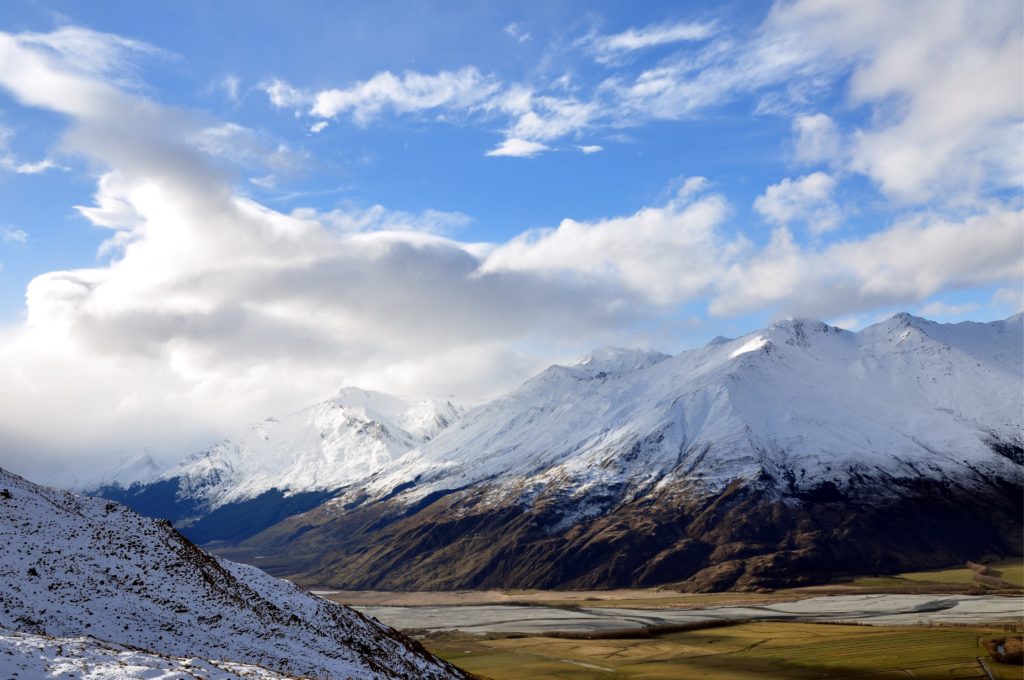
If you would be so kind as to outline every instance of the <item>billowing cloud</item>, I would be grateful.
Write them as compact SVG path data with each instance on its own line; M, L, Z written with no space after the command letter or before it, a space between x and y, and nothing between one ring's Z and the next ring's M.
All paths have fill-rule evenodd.
M696 199L687 194L692 185L688 184L680 195L663 207L647 208L627 217L609 219L589 224L566 219L556 228L527 232L490 253L480 270L484 273L508 271L537 273L549 276L557 276L571 273L583 280L622 287L658 304L670 304L693 299L707 293L715 280L723 273L725 263L737 257L745 248L744 240L730 241L722 237L719 229L730 211L722 196L713 194Z
M1024 80L1024 36L1019 29L1024 8L1017 2L994 2L983 11L965 0L915 1L894 5L883 0L860 2L799 0L775 5L753 40L738 45L720 38L700 52L683 54L631 78L614 77L606 85L615 95L621 125L640 118L680 119L746 94L761 93L767 98L764 110L779 110L776 99L799 103L849 77L846 96L851 106L869 106L873 113L867 126L852 131L848 148L839 148L839 132L822 114L797 118L797 158L808 162L843 161L847 169L869 176L887 196L910 203L936 199L964 201L987 189L1019 186L1024 180L1024 159L1020 153L1024 91L1016 85Z
M836 164L841 163L841 140L838 126L834 120L824 113L799 115L793 120L793 128L795 135L795 152L796 160L805 164L817 164L821 163Z
M100 454L161 439L171 448L196 444L195 437L238 426L242 420L323 397L345 383L402 391L432 390L472 395L493 392L538 366L538 359L515 351L516 342L543 338L555 342L588 341L643 315L649 302L604 282L566 280L556 285L544 277L516 271L479 272L488 244L465 244L430 232L454 231L469 220L464 214L429 210L417 214L343 206L327 214L301 209L285 215L237 194L223 163L256 164L245 128L162 106L63 59L15 36L0 34L0 84L26 104L63 112L73 120L63 147L108 168L100 178L94 204L78 208L84 218L112 233L105 246L110 264L38 275L27 288L25 323L2 332L0 348L10 360L0 365L0 434L25 450ZM100 44L106 37L95 33L88 40Z
M708 305L710 313L725 316L754 311L836 317L898 304L925 304L943 292L975 286L1010 286L1024 277L1020 207L986 199L945 217L938 210L908 217L865 236L800 243L789 226L797 221L824 232L838 169L784 180L766 189L756 207L775 227L769 244L758 247L735 222L727 198L702 179L690 179L677 194L622 215L588 220L566 219L553 228L528 231L504 243L467 243L456 236L470 218L458 211L404 210L344 203L331 210L276 211L237 191L238 176L264 188L303 159L271 139L239 124L159 104L143 95L134 73L137 59L162 54L154 48L95 32L63 29L47 36L0 34L0 86L23 105L61 113L71 120L61 151L86 158L99 175L93 203L77 208L85 219L110 232L100 264L39 275L27 288L25 321L0 332L0 449L82 456L161 442L178 453L261 415L322 398L344 383L394 391L481 396L499 391L556 356L621 337L685 304ZM552 95L525 84L504 85L474 69L396 75L386 72L344 88L309 93L277 80L264 86L274 105L362 125L388 113L472 112L506 135L488 155L533 156L598 125L623 126L654 118L676 119L737 94L787 82L853 72L849 99L871 108L870 125L858 132L834 131L848 170L864 172L889 192L881 168L866 162L872 136L905 124L925 87L893 80L872 85L870 67L889 50L882 38L823 57L817 27L845 14L873 16L864 3L832 3L827 10L807 1L776 6L751 47L736 48L717 38L688 57L675 56L635 78L613 78L591 97L563 89ZM990 169L1002 122L985 103L967 124L987 145L951 147L948 158ZM804 162L831 162L826 119L807 115L797 129ZM980 65L998 59L1003 39L984 26L992 41L977 52ZM947 179L929 169L907 187L933 191ZM987 170L976 176L982 184L1003 182Z
M816 172L794 180L787 178L776 184L770 185L763 194L755 199L754 208L766 220L777 225L786 225L796 222L805 223L811 233L817 235L835 228L840 220L840 210L831 197L836 184L836 180L824 172Z
M863 310L922 301L938 292L1024 279L1024 212L994 205L988 212L961 221L925 216L911 218L863 238L815 247L800 246L786 227L777 228L769 245L753 256L732 264L717 286L709 310L717 315L733 315L755 310L774 309L794 315L828 318Z
M272 105L278 108L299 108L307 105L311 103L313 99L312 95L296 88L284 81L279 79L273 79L264 83L260 86L267 95Z
M893 4L884 2L828 3L804 1L776 9L772 22L779 30L798 31L818 51L830 50L855 60L848 92L852 105L876 104L879 114L870 126L857 132L852 149L851 167L875 179L884 192L900 200L923 201L947 193L963 198L985 185L1019 186L1024 176L1024 160L1005 151L1020 142L1024 94L1020 88L1008 84L1024 82L1024 34L1019 30L1024 17L1024 6L1015 2L995 2L980 11L975 4L959 0Z

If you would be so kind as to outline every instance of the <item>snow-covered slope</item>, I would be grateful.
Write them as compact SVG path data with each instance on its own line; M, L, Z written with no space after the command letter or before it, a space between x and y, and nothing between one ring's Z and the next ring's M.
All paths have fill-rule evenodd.
M143 677L180 677L180 666L215 667L243 677L251 671L246 665L268 669L261 677L297 676L323 678L454 678L462 675L389 628L368 620L351 610L305 593L286 581L275 579L255 568L218 559L204 553L163 522L144 518L113 502L40 487L0 469L0 619L0 649L10 653L0 657L0 668L34 668L24 657L43 636L56 637L43 652L45 664L72 674L85 663L153 665L168 672ZM111 673L97 677L136 677Z
M253 426L249 431L216 444L209 450L196 454L162 475L159 479L181 479L181 495L194 499L203 499L212 508L231 502L254 497L267 490L302 491L337 489L389 467L392 462L412 448L428 441L458 417L458 411L450 402L408 401L396 396L353 388L343 388L331 399L280 418L269 418Z
M57 484L62 487L85 492L106 485L117 486L126 488L136 484L147 484L159 478L170 466L164 461L162 455L149 449L117 458L109 465L84 473L77 474L66 484Z
M734 340L722 341L672 357L642 352L604 350L576 365L551 367L508 396L474 410L438 438L412 451L368 484L378 497L419 476L421 483L401 496L411 502L437 491L488 481L499 495L524 494L554 484L573 494L596 486L623 485L638 490L684 482L703 491L717 492L734 480L768 475L803 488L829 480L844 485L852 474L953 474L967 466L1006 472L1016 466L992 451L993 442L1024 446L1022 371L1024 348L1020 315L996 323L943 325L902 314L855 334L810 320L787 320Z
M780 584L777 575L822 574L838 570L936 566L1020 548L1021 499L1024 491L1024 338L1021 315L997 322L944 325L902 314L856 333L808 320L786 320L736 339L723 338L673 357L629 350L602 350L573 365L550 367L508 395L467 412L457 423L324 505L251 538L241 549L278 557L306 582L343 587L583 587L646 584L698 577L707 588Z
M450 401L414 400L350 387L342 389L331 399L279 418L269 418L234 437L222 441L163 472L138 483L119 483L114 479L88 487L95 494L121 502L146 515L171 519L189 536L200 542L238 538L250 535L287 516L314 507L341 489L376 473L388 471L397 459L413 448L429 441L459 417L460 412Z
M24 633L0 628L0 672L6 672L12 680L52 680L56 678L87 678L91 680L126 680L130 679L163 680L182 680L186 678L214 678L220 680L289 680L295 677L253 665L227 661L163 655L103 641L88 636L56 637Z

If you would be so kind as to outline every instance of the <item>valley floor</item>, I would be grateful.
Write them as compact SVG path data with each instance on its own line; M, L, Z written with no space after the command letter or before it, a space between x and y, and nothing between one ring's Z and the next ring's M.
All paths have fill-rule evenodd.
M1000 664L991 658L980 642L1024 630L1024 569L1019 558L989 565L983 571L989 582L978 582L979 566L857 578L829 585L758 593L687 594L668 589L588 591L499 591L419 592L319 591L322 596L357 607L365 613L419 637L431 652L481 677L497 680L517 678L589 680L593 678L620 679L703 678L714 680L761 678L888 680L898 678L1024 680L1023 667Z
M711 680L854 678L858 680L939 679L1018 680L1024 676L1023 668L993 662L979 641L1006 634L993 628L876 627L848 625L762 622L666 634L649 638L581 640L534 636L490 639L460 635L423 640L430 651L468 671L493 680L518 679L553 680L705 678Z

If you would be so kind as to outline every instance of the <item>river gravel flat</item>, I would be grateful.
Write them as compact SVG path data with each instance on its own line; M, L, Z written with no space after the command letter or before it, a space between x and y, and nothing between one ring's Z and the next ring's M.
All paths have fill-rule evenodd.
M487 605L402 607L398 606L377 606L355 607L360 611L398 629L436 632L449 631L484 634L499 633L592 632L663 625L695 624L725 620L771 620L805 622L842 622L874 625L973 624L1024 623L1024 597L902 594L859 594L817 597L795 601L756 605L713 606L702 608L629 609L600 607L562 608L539 606Z

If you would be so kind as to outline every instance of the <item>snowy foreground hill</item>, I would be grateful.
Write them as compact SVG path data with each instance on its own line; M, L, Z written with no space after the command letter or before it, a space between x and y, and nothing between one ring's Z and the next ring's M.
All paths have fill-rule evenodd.
M827 580L835 573L925 568L1021 551L1024 486L1024 338L1021 314L999 322L944 325L902 314L856 333L805 320L784 321L737 339L717 338L707 346L672 357L650 352L602 350L572 366L552 366L503 398L474 409L432 438L315 509L288 519L245 541L232 555L279 569L304 583L338 587L401 589L472 587L598 587L679 583L691 589L751 588Z
M314 597L257 569L209 556L161 521L144 518L115 503L40 487L0 468L0 652L0 677L178 678L459 678L465 676L390 628L367 619L352 610Z

